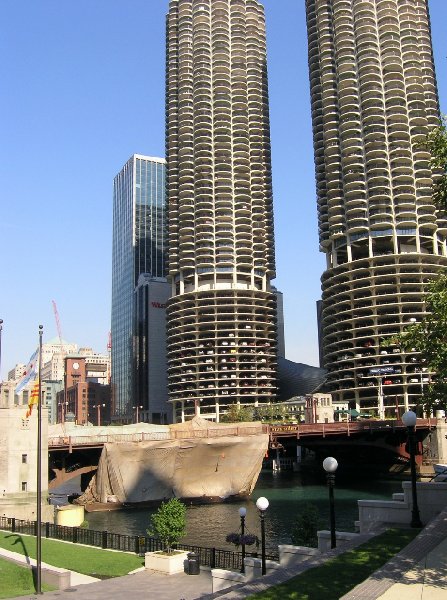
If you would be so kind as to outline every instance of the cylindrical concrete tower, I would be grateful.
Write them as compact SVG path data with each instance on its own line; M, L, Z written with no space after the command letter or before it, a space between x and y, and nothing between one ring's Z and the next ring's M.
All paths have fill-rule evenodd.
M447 266L446 221L437 211L431 199L432 174L429 154L421 144L429 130L439 124L439 110L426 0L306 0L311 97L321 250L327 254L327 269L322 277L322 334L324 362L335 399L349 401L352 407L381 416L393 416L419 401L424 385L430 378L416 353L404 354L398 346L384 348L383 341L424 315L424 285Z
M264 11L258 0L171 0L167 20L166 155L167 159L168 273L172 286L172 297L168 305L168 386L176 420L184 420L196 414L215 419L233 403L254 405L274 400L276 393L276 304L270 281L275 275L273 217Z

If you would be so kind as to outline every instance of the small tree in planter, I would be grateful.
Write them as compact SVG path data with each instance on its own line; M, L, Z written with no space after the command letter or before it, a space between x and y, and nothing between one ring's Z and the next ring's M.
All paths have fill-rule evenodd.
M186 506L175 497L167 502L163 502L157 511L151 516L150 527L147 531L148 535L157 537L163 542L165 551L168 555L173 553L173 545L179 542L182 537L186 535Z

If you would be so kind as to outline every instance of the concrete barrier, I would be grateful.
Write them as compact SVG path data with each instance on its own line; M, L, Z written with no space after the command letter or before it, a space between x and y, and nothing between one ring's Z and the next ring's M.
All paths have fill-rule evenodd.
M402 482L403 494L393 495L394 500L358 500L360 528L360 533L374 532L386 526L401 526L410 524L412 516L412 493L410 481ZM416 484L418 505L422 524L426 524L443 510L447 504L447 482L419 482Z
M325 553L331 550L331 532L327 530L322 530L317 532L318 540L318 549L320 553ZM360 534L351 532L336 531L336 543L337 547L341 546L345 543L355 538Z
M315 548L306 547L302 546L286 545L278 545L279 553L279 558L280 566L286 568L296 565L305 561L320 554L319 550Z

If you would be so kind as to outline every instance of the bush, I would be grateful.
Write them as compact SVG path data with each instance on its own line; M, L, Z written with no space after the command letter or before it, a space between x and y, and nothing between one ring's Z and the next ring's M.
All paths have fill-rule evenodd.
M291 535L292 543L296 545L300 545L308 547L318 547L318 539L317 534L319 522L319 515L317 507L311 504L305 504L301 512L296 518L292 526Z
M150 527L147 531L148 535L156 537L162 541L168 553L172 553L172 546L180 541L180 540L186 533L186 507L182 502L174 498L167 502L163 502L155 514L151 516Z

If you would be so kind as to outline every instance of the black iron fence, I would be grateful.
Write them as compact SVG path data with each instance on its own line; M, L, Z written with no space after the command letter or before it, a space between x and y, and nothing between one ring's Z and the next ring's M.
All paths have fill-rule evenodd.
M78 543L101 548L135 553L144 556L145 552L149 552L163 549L163 543L156 538L144 536L133 536L105 531L97 531L79 527L68 527L47 522L41 524L41 536L46 538L62 540L66 542ZM195 552L198 556L201 565L217 568L232 570L240 570L242 565L242 553L229 550L182 544L176 544L175 549ZM29 521L6 517L0 517L0 530L31 535L37 535L37 529L38 525L36 521ZM265 559L278 561L278 555L268 554ZM247 551L245 556L259 557L260 553Z

